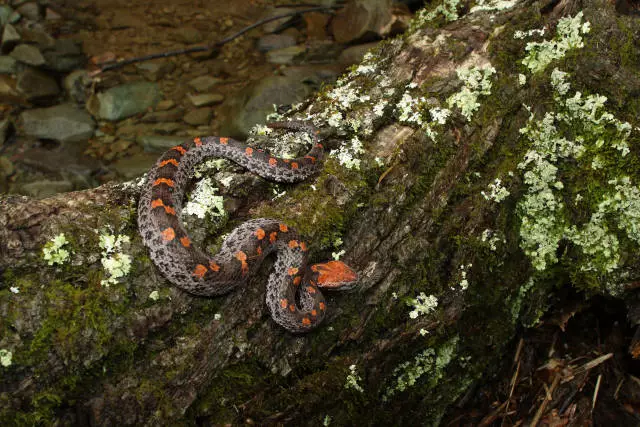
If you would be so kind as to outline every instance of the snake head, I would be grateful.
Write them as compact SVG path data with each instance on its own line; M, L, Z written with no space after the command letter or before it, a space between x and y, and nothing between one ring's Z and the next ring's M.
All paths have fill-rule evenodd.
M329 261L329 262L318 264L311 266L312 272L317 273L317 286L323 289L334 290L346 290L352 288L357 283L358 277L357 273L347 265L341 261Z

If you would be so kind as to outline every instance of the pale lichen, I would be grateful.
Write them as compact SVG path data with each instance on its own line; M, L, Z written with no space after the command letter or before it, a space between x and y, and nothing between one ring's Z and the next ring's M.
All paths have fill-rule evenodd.
M456 70L459 79L463 82L463 86L460 91L450 96L447 101L450 108L455 106L459 108L462 115L469 121L472 117L474 113L480 106L478 99L481 95L489 95L492 85L490 78L497 71L490 65L482 67L473 66L469 68L465 67L461 67Z
M122 245L130 242L130 238L124 235L100 234L99 239L99 245L102 250L101 263L105 271L107 277L100 282L105 288L117 283L121 278L126 276L131 271L132 259L130 255L122 253Z
M12 352L6 349L0 349L0 365L4 367L8 367L12 365Z
M44 260L47 261L48 265L52 265L56 264L61 265L69 259L70 253L68 249L63 248L63 246L67 246L68 242L64 233L60 233L44 245L43 252Z
M407 301L407 305L412 306L413 310L410 311L409 316L411 319L415 319L420 315L425 315L435 310L438 305L438 300L436 296L432 295L427 296L424 292L421 292L416 298L412 298Z
M209 213L214 216L224 216L224 201L223 197L217 194L218 189L213 184L211 178L204 178L197 183L191 195L191 197L184 207L183 212L189 215L194 215L201 219L204 219L206 214Z
M344 386L345 389L352 389L362 393L365 391L359 383L363 379L358 375L356 364L349 365L349 372L346 379Z

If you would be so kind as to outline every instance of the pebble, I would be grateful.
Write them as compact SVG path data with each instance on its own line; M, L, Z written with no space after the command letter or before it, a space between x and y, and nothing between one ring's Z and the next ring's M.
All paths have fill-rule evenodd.
M217 85L225 80L206 75L204 76L197 77L191 80L187 83L190 87L199 92L205 92L209 90L216 85Z
M220 103L224 100L224 96L222 94L214 93L197 95L193 94L188 94L187 96L193 105L197 107L207 106Z
M212 116L212 110L209 108L199 108L190 111L186 114L185 114L183 119L187 124L194 125L201 125L208 124Z
M16 47L9 55L18 61L31 65L37 66L44 65L46 61L44 57L37 47L33 45L21 44Z

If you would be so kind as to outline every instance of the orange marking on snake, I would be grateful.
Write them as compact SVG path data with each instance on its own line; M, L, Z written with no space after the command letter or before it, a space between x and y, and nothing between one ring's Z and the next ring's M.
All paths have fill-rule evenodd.
M161 232L163 240L166 242L172 241L175 237L175 231L173 228L169 227L170 228L167 228Z
M310 319L308 317L304 317L302 320L302 324L307 326L311 324Z
M176 216L176 212L174 208L170 206L164 205L165 212L170 215Z
M242 275L246 275L248 272L248 265L246 261L247 259L247 255L243 251L239 251L235 254L237 259L241 262L241 267Z
M319 308L323 311L324 311L326 307L325 303L321 302L319 304Z
M245 150L246 155L248 156L252 156L254 150L251 147L247 147Z
M274 243L276 241L277 237L277 232L271 232L269 237L270 243Z
M223 137L219 138L219 140L220 144L224 145L228 145L228 138L226 137Z
M268 159L270 160L268 161L270 166L275 167L277 164L277 159L276 159L272 157L272 158Z
M256 251L259 256L262 255L263 252L261 247L257 247Z
M202 145L202 141L201 138L197 137L193 139L193 141L196 146L200 146Z
M291 277L292 276L298 273L299 269L295 267L289 267L288 269L288 273Z
M217 272L220 270L220 266L216 263L214 261L210 261L209 266L209 267L212 271Z
M300 284L302 277L300 276L296 276L293 280L293 284L297 286Z
M310 163L314 163L316 162L316 158L312 156L307 155L303 157L306 159L308 159L312 162Z
M290 160L288 159L282 159L282 161L286 163L290 163Z
M170 187L174 187L175 184L173 180L166 178L159 178L154 181L153 186L156 186L161 184L165 184Z
M299 167L298 163L296 162L292 162L290 166L291 166L292 169L298 169Z
M177 167L180 165L176 159L167 159L169 160L165 160L159 163L159 167L163 167L169 164L171 164Z
M160 207L164 207L164 205L163 201L159 198L154 200L153 200L151 204L151 207L154 208Z
M286 309L288 304L288 303L287 299L281 299L280 301L280 305L282 309Z
M204 277L207 271L207 267L201 264L197 264L192 274L195 277L201 279Z
M258 240L262 240L265 236L266 233L265 233L264 229L260 228L258 228L255 233L255 234L258 239Z
M289 306L289 310L292 312L295 312L295 306L294 304L290 304Z
M181 146L175 146L170 149L173 150L177 151L182 155L184 155L185 154L187 150Z
M295 248L299 246L299 244L297 240L290 240L288 243L289 248Z
M308 249L308 248L305 242L300 242L300 245L299 245L302 251L307 251Z
M281 232L288 232L288 228L286 224L281 224L283 223L279 224L279 228Z
M317 310L313 309L311 312L312 317L313 316L317 316Z
M185 247L189 247L191 244L191 243L190 239L186 236L185 236L181 238L180 239L181 244Z
M323 148L323 145L319 143L318 143L314 146L317 148Z
M314 294L316 293L316 289L312 286L309 286L308 285L307 290L310 294Z

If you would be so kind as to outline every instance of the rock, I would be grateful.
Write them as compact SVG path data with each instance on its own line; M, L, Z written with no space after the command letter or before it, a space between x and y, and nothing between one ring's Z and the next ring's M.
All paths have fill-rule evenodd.
M140 27L144 26L144 22L137 17L131 14L129 10L123 9L125 10L117 10L114 15L111 21L111 29L121 29L133 27L133 28Z
M26 100L23 95L22 96L16 87L17 86L16 79L10 76L6 75L0 75L0 103L14 104L25 104Z
M51 48L44 49L43 54L49 67L60 72L69 72L75 69L83 68L86 63L86 57L82 49L82 43L78 41L69 39L58 39Z
M184 115L184 110L181 108L175 108L170 110L164 111L158 111L150 112L146 114L142 117L140 121L144 123L169 122L173 122L176 121L181 120Z
M18 193L36 198L44 198L52 196L59 193L68 192L73 190L73 183L66 180L50 181L52 180L39 180L30 183L22 184L16 189Z
M145 135L141 135L136 138L136 142L141 146L142 146L145 152L156 153L161 153L171 148L184 142L185 137L173 136Z
M160 134L169 135L174 134L178 130L184 128L180 123L172 122L163 122L161 123L151 123L150 127L152 131Z
M18 91L25 95L26 98L31 101L59 95L60 89L55 79L46 73L31 67L27 67L18 75L17 84Z
M15 168L13 163L8 157L4 156L0 156L0 178L5 178L10 176L15 172Z
M300 59L305 53L307 49L303 46L298 45L280 49L272 50L266 53L266 57L267 61L274 64L279 64L288 65L293 63L296 58Z
M224 96L220 94L216 93L211 93L209 94L196 95L194 94L188 94L187 96L194 106L198 107L207 106L220 103L224 100Z
M56 21L62 19L62 16L50 8L47 7L45 13L45 20L50 21Z
M91 83L91 78L86 70L82 69L74 70L66 76L63 81L63 87L70 98L80 104L86 102L87 94L86 90Z
M348 43L368 41L381 38L383 34L387 31L392 22L391 5L391 0L354 0L347 3L345 7L337 12L331 23L331 28L334 38L337 43Z
M343 66L348 66L360 63L366 53L374 47L377 46L378 42L373 42L371 43L361 44L349 47L344 50L340 55L338 59L339 63L345 65Z
M6 5L0 5L0 26L3 26L11 22L10 18L13 12L13 10L10 6Z
M39 5L35 2L28 2L21 5L16 9L20 14L28 19L33 21L37 21L41 19L40 9Z
M213 76L204 75L190 80L187 84L195 90L199 92L205 92L209 90L216 85L224 81L223 79L212 77Z
M270 76L245 88L229 102L229 108L224 110L226 120L222 120L220 134L245 139L249 131L255 124L264 122L267 115L273 111L273 105L286 105L301 102L312 92L312 88L295 78L280 76Z
M55 46L56 40L48 33L42 29L37 27L33 28L23 26L21 29L21 36L23 40L28 43L35 44L41 49L52 48Z
M9 56L0 56L0 74L13 74L17 72L17 61L13 58Z
M176 66L174 62L166 61L147 61L136 65L136 67L141 74L147 79L151 81L157 81L161 79L167 74L175 70Z
M332 16L327 14L316 12L312 12L303 15L306 26L307 39L324 40L328 38L327 29L328 24Z
M9 55L18 61L24 63L35 66L40 66L45 64L45 58L37 47L33 45L22 44L15 47Z
M184 115L183 121L191 125L203 125L208 124L211 119L212 115L212 110L209 108L199 108L190 111Z
M162 100L156 105L155 110L158 111L165 111L170 109L174 107L175 106L175 102L173 100L167 99L166 100Z
M157 154L143 153L139 153L132 156L125 157L117 161L110 166L116 173L125 179L132 179L140 176L147 172L156 162L158 157Z
M3 51L6 52L10 51L12 47L14 47L21 39L20 35L13 25L7 23L4 27L2 34L2 42L1 46Z
M26 110L20 114L20 123L23 134L37 138L47 139L51 139L62 142L70 142L83 141L92 136L95 128L95 124L92 118L85 110L79 109L71 104L63 104L48 108Z
M9 17L9 23L14 24L18 22L19 22L22 17L22 15L17 11L13 11Z
M201 35L200 31L195 28L191 27L183 27L176 30L172 33L172 38L173 40L187 44L191 44L200 43L203 39L202 35Z
M281 49L296 45L296 38L290 35L280 34L269 34L259 38L256 44L257 49L262 52L266 52L277 49Z
M104 92L92 97L89 101L87 107L93 115L102 119L117 121L145 111L149 108L154 107L161 97L160 89L156 83L146 82L136 82L125 84L111 88Z
M266 33L272 33L276 31L281 27L288 23L295 17L292 16L279 19L265 23L262 27ZM262 19L272 18L281 15L294 12L297 10L293 8L271 8L268 12Z

